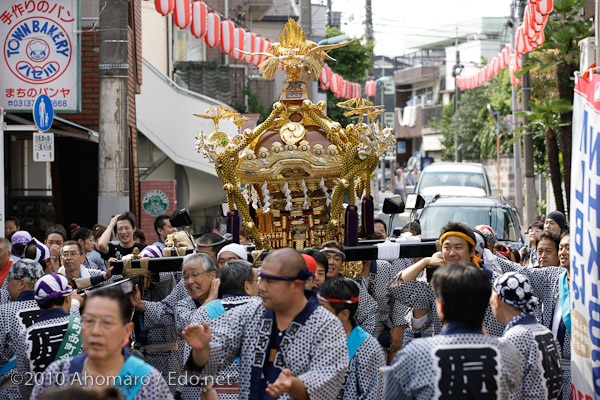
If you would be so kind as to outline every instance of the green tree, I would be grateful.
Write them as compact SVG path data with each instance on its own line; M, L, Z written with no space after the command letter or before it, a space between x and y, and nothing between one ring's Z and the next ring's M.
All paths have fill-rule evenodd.
M330 68L339 75L352 82L361 83L365 82L366 78L366 72L371 68L371 59L369 55L373 50L375 42L366 40L363 35L359 38L354 38L351 43L343 47L331 50L328 54L337 61L327 61ZM336 98L330 90L327 93L327 114L333 120L339 122L344 126L352 122L349 117L343 117L343 110L337 107L337 103L344 100ZM326 35L328 38L344 34L337 27L327 27L327 31Z
M545 148L555 201L557 209L563 212L565 210L562 191L561 178L561 170L560 153L558 147L557 133L562 127L571 125L562 121L562 115L572 112L572 106L570 102L564 99L548 97L538 103L530 102L531 111L520 112L516 115L527 117L529 124L521 129L530 129L534 132L541 132L545 139Z
M459 101L459 110L455 113L453 104L444 107L439 121L435 122L433 126L439 129L443 135L442 141L443 149L442 156L444 160L454 160L454 133L457 132L463 159L472 160L492 159L496 157L496 123L489 113L486 105L491 104L494 109L500 112L501 119L511 113L510 106L511 99L510 78L507 70L502 71L487 84L475 89L462 92ZM512 154L512 147L509 143L510 135L510 129L501 124L500 134L501 138L501 154Z
M550 91L550 95L555 95L560 99L572 104L573 100L574 86L572 79L574 72L580 69L579 62L580 55L579 42L583 39L592 35L591 29L591 21L582 19L579 12L585 6L585 0L554 0L554 9L550 15L545 30L545 43L537 50L530 54L529 62L524 66L523 73L529 70L538 69L540 75L550 71L554 81L555 89ZM565 184L567 205L566 211L568 212L570 197L571 145L571 130L572 110L560 114L560 123L556 130L558 137L545 138L546 142L555 140L557 144L552 144L550 148L560 150L560 154L547 154L548 158L554 160L559 159L562 153L562 175ZM533 93L540 82L532 79ZM543 97L539 97L532 100L539 105L543 101ZM542 107L545 112L554 113L553 108ZM553 177L553 185L558 184L560 189L561 181L554 182ZM552 119L552 115L544 117L547 121ZM548 90L547 86L542 88Z

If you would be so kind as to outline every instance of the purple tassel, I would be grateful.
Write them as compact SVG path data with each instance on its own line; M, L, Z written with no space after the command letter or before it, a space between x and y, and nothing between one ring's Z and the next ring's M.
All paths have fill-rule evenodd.
M239 243L240 220L237 210L229 210L227 214L227 233L233 234L233 243Z
M358 210L357 206L353 205L348 205L346 209L345 216L345 227L344 236L345 246L358 246Z
M370 235L374 233L374 208L373 197L370 195L364 195L362 198L361 208L362 212L362 227L361 232L366 235Z

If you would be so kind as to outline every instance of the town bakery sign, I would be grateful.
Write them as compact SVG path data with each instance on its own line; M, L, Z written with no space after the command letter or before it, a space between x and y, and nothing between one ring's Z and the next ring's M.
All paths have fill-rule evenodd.
M0 38L3 48L3 56L0 60L0 104L6 111L23 111L30 112L37 97L44 94L50 97L56 112L76 112L80 110L80 75L79 0L17 0L9 2L1 2L0 9Z

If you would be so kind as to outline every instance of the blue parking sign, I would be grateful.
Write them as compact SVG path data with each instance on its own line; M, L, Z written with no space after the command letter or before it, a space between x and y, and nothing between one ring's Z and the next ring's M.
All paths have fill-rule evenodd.
M54 117L54 112L52 103L50 99L47 95L41 95L36 98L33 110L33 115L35 123L39 130L43 132L49 130L52 125Z

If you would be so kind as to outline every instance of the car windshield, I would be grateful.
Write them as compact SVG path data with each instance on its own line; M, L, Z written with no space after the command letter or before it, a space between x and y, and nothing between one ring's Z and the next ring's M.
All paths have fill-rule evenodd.
M490 225L496 234L498 240L509 241L519 241L517 230L515 224L508 209L499 207L448 206L431 206L424 209L420 217L420 221L423 235L428 238L437 238L442 227L449 222L461 222L471 227L479 225Z
M439 186L466 186L485 189L484 177L482 173L458 172L436 171L428 171L422 175L421 180L419 183L420 190L430 187Z

